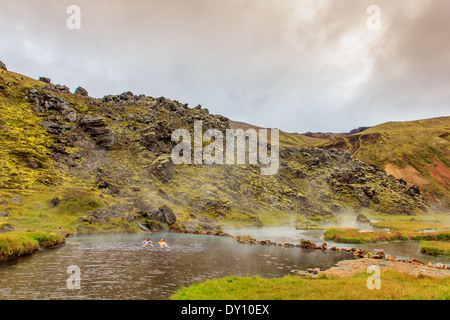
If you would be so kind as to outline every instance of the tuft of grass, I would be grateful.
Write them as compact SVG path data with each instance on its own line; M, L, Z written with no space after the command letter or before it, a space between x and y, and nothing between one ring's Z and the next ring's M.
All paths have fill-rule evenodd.
M387 270L382 273L381 289L367 289L367 280L368 276L365 272L352 277L342 278L332 278L306 279L299 276L287 276L282 278L268 279L257 277L230 277L211 280L201 283L196 283L181 289L172 296L173 300L290 300L415 300L450 300L450 277L442 278L417 277L391 270Z
M420 246L420 252L426 254L437 256L442 256L450 258L450 242L438 241L421 241Z
M55 140L43 127L38 124L45 120L36 114L25 98L29 90L33 88L38 89L43 83L12 72L6 71L1 73L0 82L11 83L0 97L0 156L2 160L0 164L0 189L20 189L24 190L41 185L49 186L55 184L59 177L59 173L55 168L50 156Z
M57 210L61 213L69 215L80 215L103 206L103 203L97 198L96 194L89 190L77 187L73 187L64 191L61 198L61 202Z

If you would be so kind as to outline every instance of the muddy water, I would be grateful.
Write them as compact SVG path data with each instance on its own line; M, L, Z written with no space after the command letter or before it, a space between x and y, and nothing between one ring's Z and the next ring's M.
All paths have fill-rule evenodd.
M156 243L161 238L165 238L169 248L160 248L157 244L153 247L142 247L141 243L147 235L139 234L86 235L69 238L67 244L58 248L44 250L34 255L0 266L0 299L168 299L178 288L209 279L230 276L245 276L278 277L290 274L293 269L301 270L311 267L327 269L340 260L352 258L348 253L310 251L298 248L284 248L273 246L239 244L234 238L187 234L167 233L153 233L149 236ZM80 271L80 289L69 289L66 282L70 276L67 272L68 266L78 266ZM70 284L77 284L71 280Z

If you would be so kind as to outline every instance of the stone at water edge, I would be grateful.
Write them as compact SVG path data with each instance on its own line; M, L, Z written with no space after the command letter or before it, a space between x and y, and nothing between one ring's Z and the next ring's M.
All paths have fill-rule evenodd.
M356 219L357 222L370 222L370 220L363 214L359 214Z
M171 225L175 223L176 221L176 216L172 210L168 207L165 205L163 205L159 210L163 213L166 221L168 225Z

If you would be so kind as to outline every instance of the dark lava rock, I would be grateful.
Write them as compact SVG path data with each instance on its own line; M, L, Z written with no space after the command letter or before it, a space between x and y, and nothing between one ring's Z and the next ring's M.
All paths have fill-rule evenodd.
M66 238L70 237L72 235L68 232L63 230L59 230L61 231L56 232Z
M82 87L79 87L75 90L74 94L76 94L84 96L88 96L88 94L87 90Z
M13 196L11 200L13 203L17 204L21 204L22 202L22 198L19 196Z
M420 195L420 189L418 185L415 184L407 190L406 193L407 194L413 197L416 195Z
M85 116L80 119L78 123L81 129L90 136L97 146L104 149L111 150L114 146L116 139L113 133L107 126L103 119L99 117L95 116Z
M58 84L55 87L56 91L63 93L71 93L70 90L67 86Z
M355 188L354 189L355 195L358 201L360 202L361 206L365 207L369 207L370 205L369 199L367 195L365 193L361 187L357 187Z
M171 225L175 223L176 221L176 216L172 210L168 207L164 205L158 209L154 209L148 212L146 212L146 215L149 219L154 220Z
M5 217L9 216L10 213L7 211L2 211L4 212L0 212L0 217Z
M370 220L363 214L359 214L356 219L357 222L370 222Z
M7 68L5 64L1 61L0 62L0 69L7 70Z
M158 121L153 124L150 128L143 131L141 137L141 144L145 147L150 151L157 154L164 153L168 153L175 145L172 141L172 135L173 129L170 124L166 121Z
M39 81L41 81L45 83L49 84L51 83L51 79L46 77L39 77Z

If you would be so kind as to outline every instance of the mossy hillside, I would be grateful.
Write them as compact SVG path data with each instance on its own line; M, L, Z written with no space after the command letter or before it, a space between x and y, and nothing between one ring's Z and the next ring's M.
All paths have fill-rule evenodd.
M397 200L408 201L401 198L402 193L394 193L378 187L375 179L372 188L377 191L379 199L378 209L363 207L354 194L354 188L368 184L355 184L355 186L342 185L335 187L329 177L346 169L343 163L329 164L328 168L311 170L305 160L300 158L282 158L279 174L274 176L261 176L258 167L240 166L184 166L176 167L173 182L168 186L160 185L169 194L177 195L190 202L185 209L194 214L206 214L211 218L217 218L221 221L236 221L240 220L248 224L253 220L256 226L258 221L269 224L275 221L294 224L306 217L317 222L334 220L341 211L377 212L398 213L399 207ZM410 204L413 211L414 205Z
M418 221L414 220L404 221L380 221L372 223L373 226L379 228L386 228L394 232L398 231L411 232L420 232L429 231L450 230L450 223L448 217L446 219L440 222Z
M397 178L403 177L411 185L415 183L419 184L423 193L428 199L440 202L447 208L450 202L450 183L449 179L450 165L450 122L450 116L430 119L404 122L391 122L375 126L360 133L337 138L313 142L309 145L326 148L337 148L348 150L354 157L367 163L374 163L384 170L389 164L398 169Z
M444 213L440 211L434 211L436 212L431 212L425 215L418 215L414 216L406 215L391 215L381 214L367 215L367 218L374 224L380 222L380 223L384 222L391 223L389 222L396 223L408 223L411 225L416 222L435 223L450 223L450 213Z
M433 164L433 160L437 159L442 162L448 167L450 163L448 156L445 152L448 148L448 144L449 140L448 135L450 117L435 118L422 120L401 122L390 122L378 125L368 129L358 134L354 134L340 139L347 144L354 156L361 160L374 163L381 166L391 162L401 168L406 165L405 160L410 159L418 163L425 161L429 164ZM329 144L337 143L340 141L336 140L328 140L316 141L317 146L323 146ZM373 140L369 140L368 136L372 136Z
M330 240L341 243L370 243L390 241L424 240L443 241L450 241L450 231L420 232L400 232L400 231L392 233L380 232L361 232L353 230L339 230L330 228L326 230L324 238L326 240Z
M174 165L170 160L170 152L175 143L171 141L171 133L176 129L185 128L192 132L194 121L202 121L204 130L217 127L222 131L229 127L227 118L210 114L204 107L191 108L174 100L134 95L130 92L98 99L58 91L57 87L29 79L30 84L9 88L18 94L11 100L1 91L2 98L12 111L16 106L10 101L20 101L23 112L30 112L31 128L41 140L24 140L24 145L30 150L37 150L47 165L42 168L34 166L25 174L13 176L10 189L2 188L0 197L10 200L14 194L23 195L24 203L20 206L9 203L10 214L9 221L15 228L23 228L30 224L37 227L41 223L46 230L52 227L67 229L72 233L112 230L136 230L136 223L132 218L139 218L150 207L157 208L167 204L176 214L179 220L171 227L182 229L215 229L226 223L260 226L264 224L283 223L308 220L321 221L335 219L339 212L355 212L397 214L422 214L428 210L428 204L416 195L407 195L405 186L383 172L351 158L347 153L335 150L280 147L280 169L278 175L262 177L259 166L245 165ZM82 200L63 201L56 207L49 207L50 201L57 195L62 196L71 192ZM55 97L65 107L49 109L43 103L48 96ZM23 158L12 152L10 160L21 164L17 168L29 166ZM80 120L89 116L95 120L95 126L82 127ZM47 130L38 124L44 121L54 121L54 128ZM63 108L76 114L76 121L67 117ZM37 89L31 100L26 98L29 88ZM37 178L39 172L54 179L50 181ZM94 197L96 205L90 205L83 200ZM16 75L5 71L3 77L16 77ZM21 126L11 117L10 126ZM84 189L84 193L72 192L78 188ZM5 150L9 155L12 142Z
M14 230L21 231L32 229L47 232L60 232L73 235L78 233L81 225L80 216L93 209L104 206L103 199L97 194L89 189L75 188L67 187L61 189L64 191L58 191L58 188L52 189L45 187L38 190L28 190L21 203L14 203L7 197L9 203L0 205L0 210L9 212L9 216L0 219L12 226Z
M40 87L45 83L11 72L2 71L0 75L0 84L2 88L0 92L0 156L2 160L0 164L0 189L21 190L34 187L38 185L50 185L58 181L58 172L54 167L51 157L51 150L55 139L42 127L37 125L44 120L35 114L26 101L27 92L31 89Z

